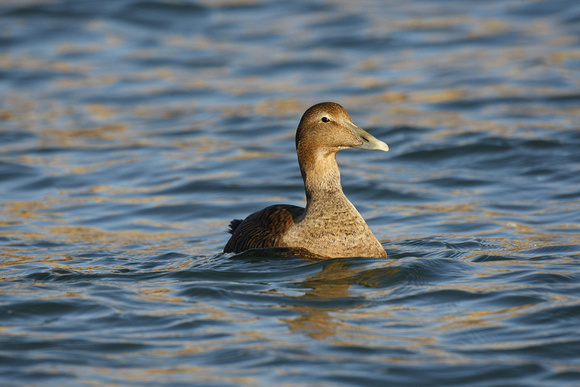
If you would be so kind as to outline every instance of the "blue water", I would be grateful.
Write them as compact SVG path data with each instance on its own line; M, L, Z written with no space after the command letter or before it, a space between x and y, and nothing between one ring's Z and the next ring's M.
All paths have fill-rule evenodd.
M576 0L426 1L318 1L176 0L54 1L30 0L0 2L0 385L16 385L183 385L228 386L282 385L577 386L580 380L580 6ZM359 125L390 145L389 153L348 150L338 154L344 190L388 252L389 259L354 258L312 262L298 257L282 259L262 251L235 256L222 254L228 222L275 203L304 204L304 192L294 149L294 132L303 111L314 103L331 100L343 104Z

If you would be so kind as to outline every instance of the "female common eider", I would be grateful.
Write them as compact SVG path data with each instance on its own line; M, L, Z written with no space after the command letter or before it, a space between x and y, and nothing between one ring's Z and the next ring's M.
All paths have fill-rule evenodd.
M306 208L283 204L273 205L252 214L243 220L235 219L229 224L231 236L224 249L225 253L237 253L256 248L277 247L286 247L311 256L322 258L355 257L359 256L372 257L387 257L386 251L374 236L363 218L344 194L340 182L340 174L336 159L337 152L343 149L354 148L388 151L388 145L377 139L355 124L344 108L336 103L326 102L314 105L305 112L300 121L296 134L296 146L299 164L306 191Z

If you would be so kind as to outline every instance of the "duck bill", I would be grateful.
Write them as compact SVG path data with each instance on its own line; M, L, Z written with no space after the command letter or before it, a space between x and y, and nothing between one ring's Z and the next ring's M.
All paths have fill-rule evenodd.
M355 148L373 150L389 151L388 145L384 142L377 139L363 129L354 124L349 123L348 125L353 131L361 140L361 145L353 147Z

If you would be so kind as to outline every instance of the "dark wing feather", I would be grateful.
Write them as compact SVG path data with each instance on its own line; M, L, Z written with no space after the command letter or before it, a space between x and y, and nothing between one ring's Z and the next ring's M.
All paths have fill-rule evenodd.
M242 219L233 219L230 223L228 228L228 232L231 234L235 234L234 233L237 228L243 221Z
M303 214L305 208L291 205L273 205L252 214L242 221L238 219L233 220L230 224L230 232L232 235L225 247L223 252L227 253L231 252L237 253L255 248L278 247L281 235L295 222L297 218Z

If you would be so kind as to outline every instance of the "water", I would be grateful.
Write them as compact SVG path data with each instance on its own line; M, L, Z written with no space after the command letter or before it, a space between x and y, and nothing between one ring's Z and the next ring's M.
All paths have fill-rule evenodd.
M0 3L0 380L2 385L365 385L574 386L580 384L580 69L580 8L576 1L241 1L59 1L25 0ZM344 189L389 253L389 259L356 258L313 262L298 258L277 259L261 253L222 255L228 221L275 203L303 204L303 190L292 139L301 113L313 103L329 100L343 104L357 123L391 146L388 153L351 150L338 154Z

